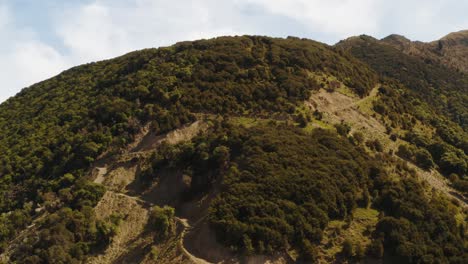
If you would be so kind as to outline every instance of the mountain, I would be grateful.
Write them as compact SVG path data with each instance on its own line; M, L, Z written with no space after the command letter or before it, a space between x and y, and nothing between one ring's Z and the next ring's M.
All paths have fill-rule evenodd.
M354 37L331 46L310 40L291 37L285 39L256 36L227 37L179 43L169 47L136 51L114 59L78 66L50 79L27 88L0 105L0 244L2 261L8 263L321 263L365 262L388 263L462 263L468 258L466 224L468 181L467 91L468 76L462 69L462 59L452 59L466 46L459 36L448 38L443 58L432 60L425 52L411 53L404 47L414 44L395 34L381 41L367 36Z
M388 77L397 80L403 84L419 98L423 98L433 108L442 113L453 121L457 123L465 129L468 123L467 114L468 91L467 74L446 66L448 65L433 63L427 63L426 59L421 57L423 55L409 55L405 52L400 52L399 45L395 44L397 42L411 43L404 38L392 35L380 41L368 36L355 37L339 42L336 46L350 52L356 57L365 62L382 76ZM411 48L414 44L409 44ZM389 46L388 43L394 43Z
M468 74L468 30L465 30L457 32L451 33L439 40L426 43L417 41L413 42L399 35L391 35L381 40L381 41L390 45L406 54L420 57L428 63L440 64L463 72Z
M437 64L445 66L452 69L466 73L468 73L468 30L463 30L458 32L454 32L447 35L438 40L429 42L412 41L403 36L396 34L392 34L378 41L381 43L386 44L400 51L405 54L420 58L427 64ZM355 38L353 37L347 40L342 41L337 45L343 45L343 43Z

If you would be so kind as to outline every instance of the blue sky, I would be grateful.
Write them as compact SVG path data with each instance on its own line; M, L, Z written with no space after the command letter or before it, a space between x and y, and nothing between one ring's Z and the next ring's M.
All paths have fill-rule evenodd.
M353 35L366 34L381 38L393 33L404 35L413 40L429 41L437 39L451 32L468 28L468 1L452 0L253 0L72 0L0 0L0 103L15 94L23 88L40 81L51 77L70 67L88 62L111 58L133 50L170 45L178 41L215 37L221 35L236 35L251 34L284 37L288 35L309 38L330 44Z

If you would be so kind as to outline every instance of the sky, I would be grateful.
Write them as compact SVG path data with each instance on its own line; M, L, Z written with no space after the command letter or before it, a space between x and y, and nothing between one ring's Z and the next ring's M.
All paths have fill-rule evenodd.
M224 35L265 35L279 37L296 36L333 44L342 39L355 35L365 34L381 38L393 33L403 35L413 40L428 41L439 39L450 32L468 29L468 0L266 0L67 0L0 0L0 103L26 87L56 75L69 68L81 64L115 57L134 50L153 47L167 46L180 41L208 38Z

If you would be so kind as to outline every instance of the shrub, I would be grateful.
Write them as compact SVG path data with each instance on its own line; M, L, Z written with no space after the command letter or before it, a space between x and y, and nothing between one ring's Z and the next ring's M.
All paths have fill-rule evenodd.
M462 179L461 180L457 180L453 182L453 187L458 190L462 192L465 196L468 195L468 180Z
M348 258L353 256L354 254L353 244L351 240L350 239L346 239L343 243L342 248L342 254Z
M246 255L250 255L254 253L255 251L254 246L253 248L252 242L248 235L244 235L243 238L243 244L244 254Z
M407 160L411 160L413 156L413 151L406 145L402 145L404 144L400 145L399 144L398 151L395 153L402 158Z
M317 261L318 251L316 247L310 241L305 239L302 242L301 252L302 260L307 263L313 263Z
M368 254L376 258L382 258L384 254L384 247L382 241L379 239L374 239L368 249Z
M415 161L418 166L422 168L427 170L433 167L434 165L431 154L426 150L424 149L419 149L415 154Z
M363 133L362 133L358 131L353 133L353 137L357 144L359 144L359 145L363 143L365 139Z
M350 124L343 123L339 123L341 124L336 124L334 125L337 132L342 136L347 136L351 129L352 128L348 125Z
M174 208L167 206L162 207L154 206L151 210L149 218L149 222L151 229L157 232L157 238L161 240L167 239L172 232L173 221L175 210L174 212Z
M363 246L358 242L355 249L355 255L357 259L362 259L365 255L365 250Z
M381 152L383 151L383 147L379 140L377 139L369 141L366 142L366 146L373 150L378 151L376 152Z

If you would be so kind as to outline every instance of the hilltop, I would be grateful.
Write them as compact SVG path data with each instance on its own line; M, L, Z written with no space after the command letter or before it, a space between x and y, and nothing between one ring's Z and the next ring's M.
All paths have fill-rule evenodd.
M387 44L397 49L405 54L417 57L421 59L426 63L431 64L439 64L468 74L468 30L461 30L463 31L454 32L447 35L438 40L428 42L412 41L403 36L395 34L389 35L378 42Z

